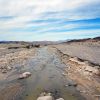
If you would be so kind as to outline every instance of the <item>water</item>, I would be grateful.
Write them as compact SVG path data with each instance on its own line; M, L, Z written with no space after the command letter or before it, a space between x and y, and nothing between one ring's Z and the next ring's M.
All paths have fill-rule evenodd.
M51 92L55 98L57 98L61 97L65 99L66 100L85 100L76 89L75 87L66 87L64 86L68 83L69 79L65 78L62 74L64 72L64 68L66 67L60 60L58 56L57 56L55 52L50 52L48 51L48 47L42 47L44 48L37 49L36 55L33 57L28 59L26 62L24 67L17 68L17 70L16 74L20 72L23 72L28 71L32 73L32 76L26 79L20 80L15 79L9 82L8 84L9 86L12 82L13 84L20 83L18 84L21 89L22 86L22 88L20 91L22 92L18 93L17 92L19 92L19 88L18 91L16 88L16 94L18 95L14 96L12 95L13 98L8 98L5 100L36 100L38 96L39 96L41 92L45 91L47 92ZM3 98L2 100L4 100Z

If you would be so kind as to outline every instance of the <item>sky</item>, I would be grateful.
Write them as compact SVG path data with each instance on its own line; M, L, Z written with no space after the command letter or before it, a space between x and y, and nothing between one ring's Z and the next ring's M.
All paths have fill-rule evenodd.
M44 41L54 41L71 39L88 38L90 38L100 36L100 0L0 0L0 41Z

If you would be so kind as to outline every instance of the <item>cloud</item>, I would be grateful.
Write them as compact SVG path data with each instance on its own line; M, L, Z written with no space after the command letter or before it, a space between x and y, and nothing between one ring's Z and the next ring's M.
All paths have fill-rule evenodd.
M61 35L59 35L59 38L52 34L59 34L59 33L63 35L62 37L64 38L66 36L62 33L66 33L66 35L71 34L75 32L77 37L77 35L80 35L75 31L79 31L83 34L84 29L87 33L89 29L92 35L93 31L97 32L97 31L100 27L100 8L99 3L100 5L100 0L58 0L8 0L0 0L0 40L2 37L7 40L4 36L9 35L10 36L17 37L13 39L20 39L28 40L27 37L29 34L30 39L37 40L35 39L39 40L43 39L42 36L48 39L48 34L52 37L49 37L50 40L54 40L53 38L55 38L55 40L59 39L60 39ZM36 37L36 39L31 38L32 36ZM18 38L22 36L22 34L23 34L23 38ZM11 37L8 40L11 39L12 41L12 39ZM86 33L85 31L84 35ZM18 36L17 36L16 35L20 35Z
M22 41L22 40L25 41L34 41L32 40L37 41L48 40L53 41L64 40L69 39L73 39L77 38L75 39L82 38L87 38L91 37L91 38L95 36L100 36L99 31L100 33L100 29L96 29L98 30L82 30L84 31L79 30L72 32L71 31L67 33L68 32L64 32L56 34L55 33L55 32L43 34L39 34L31 32L27 33L27 32L22 33L24 32L19 32L16 34L10 33L12 32L5 34L1 34L1 38L0 39L2 40L6 39L5 40L19 41L17 40Z

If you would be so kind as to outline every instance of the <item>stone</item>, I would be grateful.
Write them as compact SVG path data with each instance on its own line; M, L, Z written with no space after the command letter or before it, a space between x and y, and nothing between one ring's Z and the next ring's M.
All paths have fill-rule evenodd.
M41 96L46 96L46 93L44 92L39 95Z
M32 75L31 74L30 72L26 72L22 73L19 77L19 79L22 79L27 78Z
M64 76L66 76L66 74L64 73L61 74Z
M94 67L88 66L86 66L85 71L87 71L95 74L99 74L100 73L98 69Z
M58 98L60 99L55 99L58 100L65 100L62 98Z
M70 58L69 60L80 65L84 65L86 63L79 61L77 57L74 58Z
M7 68L7 70L11 70L12 69L9 65Z
M7 73L7 72L6 68L5 70L2 70L2 73Z
M47 96L51 96L53 94L49 93L48 92Z
M72 86L77 87L78 84L76 82L72 81L64 86L68 87L66 86Z
M53 97L51 96L41 96L43 97L38 97L37 100L53 100Z

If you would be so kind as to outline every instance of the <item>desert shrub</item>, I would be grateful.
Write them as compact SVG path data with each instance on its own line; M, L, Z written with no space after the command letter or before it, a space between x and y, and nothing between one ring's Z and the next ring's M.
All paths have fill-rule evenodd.
M39 48L40 46L41 45L37 44L33 46Z
M19 47L8 47L8 49L17 49L21 47Z

